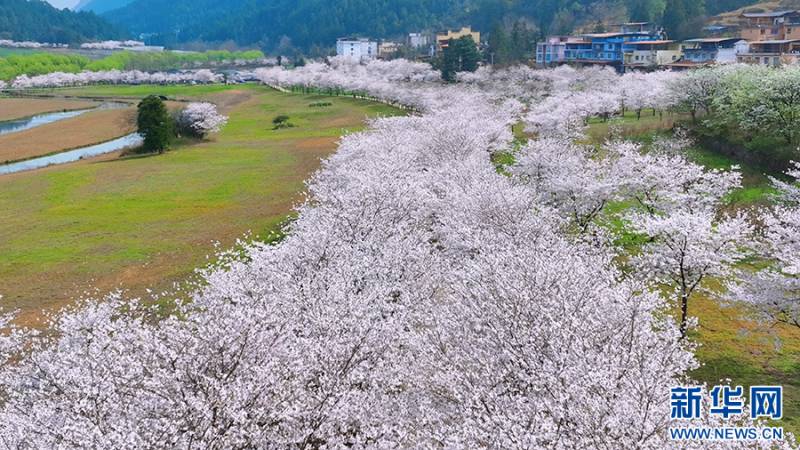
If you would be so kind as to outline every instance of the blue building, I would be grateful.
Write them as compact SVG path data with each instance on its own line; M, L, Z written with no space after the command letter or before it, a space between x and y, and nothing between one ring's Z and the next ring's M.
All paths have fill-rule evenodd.
M537 64L546 66L556 64L570 63L578 65L608 65L622 70L625 52L633 51L634 47L630 44L639 41L648 41L661 38L661 33L655 31L646 23L633 23L629 24L621 24L619 32L585 34L577 37L554 37L545 42L537 43Z

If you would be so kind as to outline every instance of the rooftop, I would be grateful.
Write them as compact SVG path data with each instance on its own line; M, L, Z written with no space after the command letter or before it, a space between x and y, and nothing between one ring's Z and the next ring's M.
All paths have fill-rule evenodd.
M743 13L741 17L748 18L773 18L782 17L786 15L797 13L797 11L791 10L787 10L783 11L778 11L758 13Z
M649 35L649 33L641 32L610 32L608 33L597 33L583 34L582 37L595 38L609 38L614 37L635 36L639 35L644 36Z
M696 67L707 66L710 64L706 62L679 61L667 64L667 66L680 67L689 67L687 68Z
M630 45L659 45L670 44L676 42L673 40L650 40L646 41L633 41L626 44Z
M694 43L713 43L732 42L736 42L744 39L738 37L732 38L699 38L686 40L683 42Z
M773 44L784 44L796 42L800 42L800 39L791 39L787 40L772 40L756 41L752 41L748 43L752 45Z
M337 41L360 42L370 42L371 40L367 38L349 37L344 37L342 38L338 38Z

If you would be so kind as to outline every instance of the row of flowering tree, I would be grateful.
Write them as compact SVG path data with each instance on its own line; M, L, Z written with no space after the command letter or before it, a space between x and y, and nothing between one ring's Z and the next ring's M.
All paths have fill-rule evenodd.
M53 332L41 338L0 319L11 331L0 338L0 357L17 360L0 368L0 444L10 448L666 448L674 446L665 432L671 424L669 394L671 387L690 382L686 373L696 367L692 342L682 338L691 321L670 319L668 302L652 284L673 283L682 299L688 299L705 277L727 275L731 264L742 257L737 242L752 229L742 217L712 214L741 179L737 172L706 171L680 156L683 140L665 140L654 153L625 142L610 142L602 151L574 144L585 117L622 106L613 74L602 70L575 70L480 72L460 84L443 86L427 66L404 62L351 65L335 60L333 65L311 64L295 70L265 69L257 73L264 83L283 88L298 86L339 89L414 107L419 114L374 120L366 131L343 137L338 151L308 183L308 197L280 244L247 244L244 255L235 251L207 272L190 302L177 303L169 316L119 294L91 301L53 318ZM614 211L607 205L625 201L637 205L623 213L623 228L649 237L640 255L620 271L614 233L603 221ZM499 174L489 156L515 147L511 126L523 120L539 137L520 148L510 175ZM685 442L679 448L733 448L734 444ZM748 442L747 448L791 448L791 438L784 443ZM737 417L727 423L751 423Z
M87 71L76 73L57 72L30 77L25 75L17 77L9 83L3 83L0 88L25 89L81 86L97 84L120 84L129 85L152 84L201 84L218 83L223 80L222 76L206 69L185 71L170 73L166 72L122 71L118 70L102 71Z

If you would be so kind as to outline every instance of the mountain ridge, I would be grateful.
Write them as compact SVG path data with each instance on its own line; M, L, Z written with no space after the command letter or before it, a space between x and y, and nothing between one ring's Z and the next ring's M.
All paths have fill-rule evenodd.
M19 41L26 40L44 42L69 44L80 43L88 40L115 39L127 37L127 33L94 14L89 12L77 12L66 9L59 9L42 0L0 0L0 39L9 39Z
M294 48L306 51L315 47L331 49L337 37L356 35L383 38L399 37L409 32L432 30L470 25L486 34L498 24L509 25L520 20L529 24L541 37L550 34L566 34L578 29L601 28L620 20L648 21L668 24L675 29L669 35L681 38L693 33L699 34L704 19L719 12L743 6L753 0L720 0L710 3L694 0L513 0L441 0L437 2L421 0L172 0L133 0L129 5L102 14L106 19L134 33L152 35L152 44L179 45L195 42L215 43L232 43L242 46L256 46L267 51Z
M81 0L79 4L74 9L77 11L91 11L97 14L102 14L117 9L122 8L133 2L133 0Z

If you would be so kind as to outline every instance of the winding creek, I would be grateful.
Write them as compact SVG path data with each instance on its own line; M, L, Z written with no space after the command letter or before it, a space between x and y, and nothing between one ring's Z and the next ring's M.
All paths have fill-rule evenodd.
M0 165L0 175L13 173L42 168L52 165L68 163L140 145L143 139L136 132L128 135L109 141L80 148L8 164ZM131 104L120 102L104 102L96 107L87 109L40 114L29 118L0 122L0 136L31 129L48 124L76 117L86 113L100 110L128 108Z
M142 139L138 133L134 133L114 140L77 149L58 153L50 155L0 166L0 175L13 173L37 169L57 164L62 164L81 160L85 158L97 156L123 149L141 145Z

